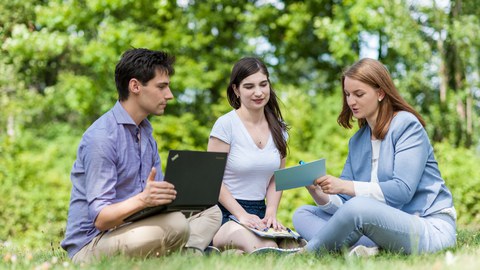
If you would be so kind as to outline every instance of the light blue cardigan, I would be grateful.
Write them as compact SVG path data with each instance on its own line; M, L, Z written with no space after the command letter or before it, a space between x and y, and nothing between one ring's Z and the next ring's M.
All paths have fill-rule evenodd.
M437 163L434 157L433 150L426 132L421 124L415 116L409 112L401 111L392 120L388 131L381 144L378 168L378 178L380 187L384 195L387 204L408 213L418 215L423 217L453 206L452 196L440 174ZM369 182L371 177L371 160L372 156L371 137L371 131L369 126L365 125L349 140L349 153L340 179ZM344 200L351 198L343 194L339 196Z

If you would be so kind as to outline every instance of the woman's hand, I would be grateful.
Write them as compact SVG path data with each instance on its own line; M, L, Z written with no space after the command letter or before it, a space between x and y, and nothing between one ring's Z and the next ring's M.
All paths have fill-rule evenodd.
M321 188L316 183L320 178L314 181L312 185L306 186L306 187L308 191L311 195L315 202L319 205L323 205L327 204L330 200L329 195L323 192Z
M286 230L285 226L284 226L276 219L275 215L266 215L262 220L262 221L265 225L268 228L272 228L275 230Z
M267 229L267 227L263 221L256 215L246 213L241 216L238 217L238 219L240 222L240 223L252 228L259 230L263 230Z
M315 180L315 184L320 187L323 193L332 195L337 194L349 194L350 196L352 189L353 191L353 183L350 181L346 181L330 175L325 175Z

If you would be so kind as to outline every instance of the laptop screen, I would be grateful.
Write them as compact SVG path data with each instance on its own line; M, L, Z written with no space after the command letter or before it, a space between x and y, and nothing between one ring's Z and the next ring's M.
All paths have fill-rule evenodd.
M164 181L168 181L174 185L177 192L176 199L170 204L146 208L135 213L125 219L126 222L131 222L152 216L160 213L174 211L180 211L189 216L217 204L226 164L227 160L227 153L184 150L170 150L167 161Z
M176 199L168 206L171 210L173 207L181 209L203 209L215 205L218 201L219 194L227 160L227 153L183 150L170 150L168 156L164 180L173 184L177 192Z

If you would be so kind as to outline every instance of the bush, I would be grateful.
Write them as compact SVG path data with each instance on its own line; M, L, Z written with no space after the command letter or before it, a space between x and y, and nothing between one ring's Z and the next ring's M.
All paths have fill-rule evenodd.
M63 237L70 193L69 171L75 157L75 147L79 139L68 135L58 137L52 141L36 137L28 133L24 133L19 141L14 141L9 138L3 138L1 147L5 150L1 152L0 181L2 188L0 194L0 219L4 222L0 228L0 241L9 241L32 248L36 248L48 246L58 246L59 240Z

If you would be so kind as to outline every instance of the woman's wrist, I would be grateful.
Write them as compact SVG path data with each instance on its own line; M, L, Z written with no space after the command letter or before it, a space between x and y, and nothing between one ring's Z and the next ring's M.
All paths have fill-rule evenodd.
M346 194L350 196L354 196L355 195L355 191L353 181L349 180L341 180L342 182L342 190L341 194Z
M330 200L329 196L322 191L320 187L315 185L314 188L310 189L309 190L309 191L313 198L315 202L319 205L323 205L327 204Z
M265 216L267 216L276 217L277 211L277 209L272 207L272 208L267 207L265 214Z
M318 185L308 185L310 186L305 186L307 190L311 193L314 192L317 186Z

